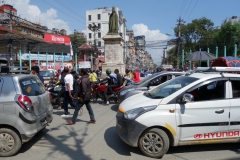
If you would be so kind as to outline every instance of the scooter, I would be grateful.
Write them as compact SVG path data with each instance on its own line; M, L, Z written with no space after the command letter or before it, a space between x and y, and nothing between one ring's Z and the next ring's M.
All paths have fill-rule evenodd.
M96 83L92 86L91 95L91 99L93 103L97 102L97 99L100 98L102 100L104 100L104 93L107 88L108 87L104 84ZM120 87L115 88L114 87L113 92L108 92L107 94L107 98L109 102L112 101L116 103L120 102L119 101L119 91L126 86L122 86Z

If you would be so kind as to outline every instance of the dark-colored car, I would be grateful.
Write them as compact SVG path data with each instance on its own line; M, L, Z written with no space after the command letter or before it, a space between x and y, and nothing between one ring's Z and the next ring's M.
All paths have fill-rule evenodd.
M40 70L39 73L43 78L44 80L44 84L48 84L51 79L51 78L55 77L56 73L56 71L52 70Z
M143 91L149 90L150 89L155 86L160 85L162 83L166 82L166 81L174 78L186 74L183 72L157 72L152 75L147 77L138 83L128 86L124 88L120 91L119 97L119 101L121 104L121 102L129 97L139 93Z

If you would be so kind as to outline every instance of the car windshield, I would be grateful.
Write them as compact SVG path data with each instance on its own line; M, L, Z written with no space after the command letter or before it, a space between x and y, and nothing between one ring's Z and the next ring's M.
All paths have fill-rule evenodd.
M184 76L180 76L165 83L161 85L160 85L152 90L148 92L145 92L144 95L151 98L157 99L164 98L170 95L186 86L192 83L197 80L199 79L197 78L190 77Z
M39 71L39 74L44 77L53 77L54 75L53 71Z
M134 84L138 85L142 84L152 78L157 76L159 74L154 74L149 76L148 76L139 82Z

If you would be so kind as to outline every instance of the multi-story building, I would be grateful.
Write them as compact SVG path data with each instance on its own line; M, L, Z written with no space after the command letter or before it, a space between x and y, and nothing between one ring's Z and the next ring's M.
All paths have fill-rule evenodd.
M125 58L125 62L127 66L127 68L132 68L132 67L134 64L136 60L135 47L134 34L133 30L126 30L126 41L124 47L126 50Z
M58 58L64 58L64 61L69 61L72 59L68 55L70 52L70 38L66 36L61 36L67 33L63 28L59 33L58 29L49 30L47 26L43 26L39 23L34 23L27 20L21 18L17 16L17 9L13 8L13 6L7 4L3 4L5 5L0 6L0 45L3 47L0 47L0 57L4 57L13 61L21 59L28 63L27 58L31 60L31 63L36 63L36 56L39 52L40 57L53 57L53 54L58 55ZM47 60L41 59L41 61L51 61L52 59L45 58ZM19 50L23 57L18 57L20 56ZM31 59L29 58L29 54L31 55ZM67 45L61 45L65 43ZM59 61L59 59L56 60Z
M102 38L103 37L108 33L109 29L109 17L112 12L112 8L104 7L103 8L99 8L92 10L90 10L86 11L86 27L87 43L92 42L93 45L94 41L94 33L90 30L88 28L89 25L93 25L94 22L99 28L100 28L96 35L96 44L98 49L101 50L102 54L104 51L104 42ZM125 43L126 39L126 20L124 17L122 12L119 8L115 7L116 12L118 16L119 24L119 35L121 35L124 40ZM123 56L125 52L126 52L123 48Z
M236 16L232 16L231 18L227 18L223 21L223 25L224 24L228 22L231 22L231 24L236 24L236 23L240 25L240 17Z
M0 6L0 19L3 20L9 20L10 19L9 14L10 12L14 15L16 16L17 14L17 10L12 6L7 4L3 4L5 5Z

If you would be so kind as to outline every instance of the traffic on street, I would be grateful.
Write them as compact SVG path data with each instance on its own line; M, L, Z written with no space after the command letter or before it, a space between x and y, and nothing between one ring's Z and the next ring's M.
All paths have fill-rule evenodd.
M239 11L240 1L213 0L206 2L195 0L154 0L138 3L134 1L124 2L116 1L109 4L108 0L82 2L78 1L68 3L62 0L47 1L21 0L5 0L0 2L0 159L7 160L23 160L27 159L42 160L129 160L161 159L167 160L240 160L240 154L240 41L240 17L235 14ZM216 6L213 11L211 6Z

